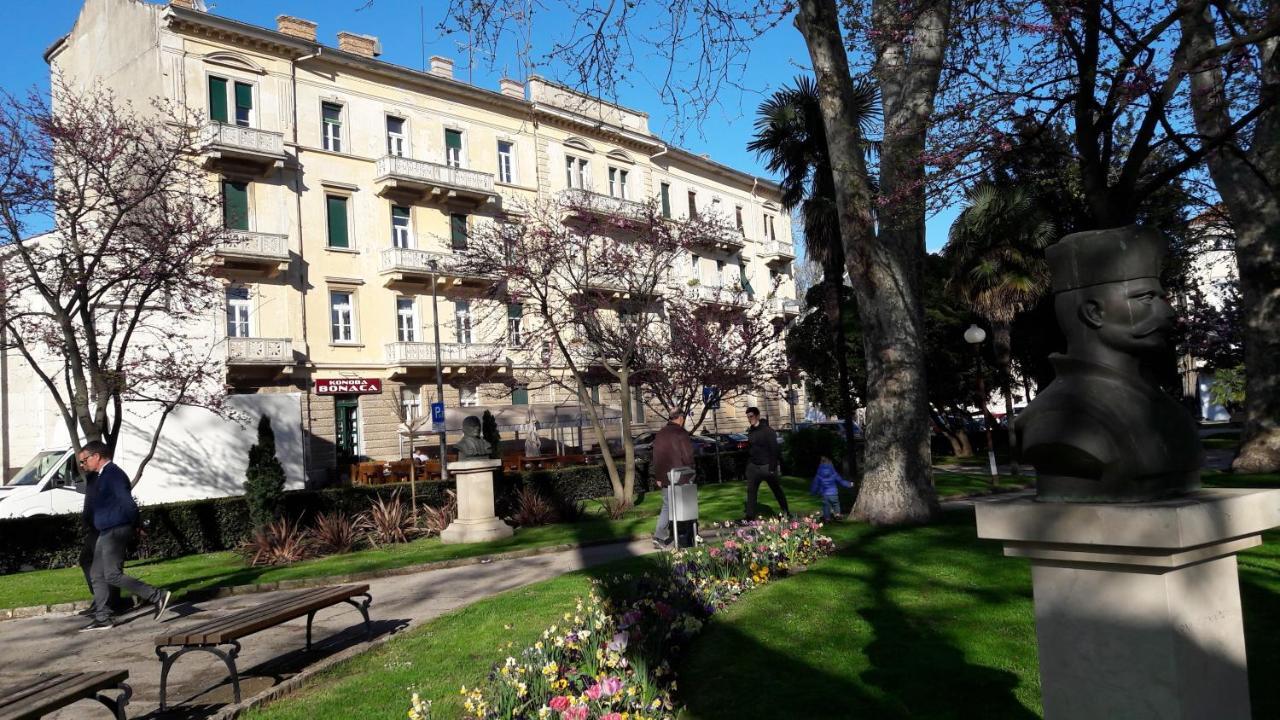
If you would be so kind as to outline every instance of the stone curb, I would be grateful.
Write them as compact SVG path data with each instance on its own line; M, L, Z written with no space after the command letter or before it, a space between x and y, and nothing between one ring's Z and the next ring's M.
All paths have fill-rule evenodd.
M486 555L480 555L356 573L194 590L175 597L176 602L198 602L212 599L284 590L290 590L400 576L435 570L482 564L498 561L531 557L603 545L633 542L651 538L653 533L639 533L622 537L589 541L581 543L564 543ZM0 621L40 616L45 614L78 612L89 607L92 601L83 600L63 603L0 609Z

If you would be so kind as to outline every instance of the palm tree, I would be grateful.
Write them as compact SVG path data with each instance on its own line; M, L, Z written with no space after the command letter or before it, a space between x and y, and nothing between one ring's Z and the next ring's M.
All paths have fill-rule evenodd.
M1018 314L1035 306L1049 286L1049 273L1043 250L1056 236L1055 225L1047 219L1031 194L1022 188L982 181L967 192L965 207L952 225L943 253L951 262L952 274L947 287L963 296L974 312L988 322L992 328L993 348L1003 394L1011 450L1017 447L1013 417L1011 354L1011 325ZM1016 456L1013 461L1013 473L1019 474Z
M840 230L834 183L816 81L809 76L797 76L793 86L779 89L758 107L755 138L746 147L762 156L769 171L781 175L782 204L788 211L801 208L805 254L823 268L824 304L836 357L841 402L840 413L844 420L846 439L846 473L854 474L853 392L847 359L842 351L846 344L840 289L845 278L845 256ZM852 109L858 123L868 135L880 113L875 85L865 78L855 83L856 101Z

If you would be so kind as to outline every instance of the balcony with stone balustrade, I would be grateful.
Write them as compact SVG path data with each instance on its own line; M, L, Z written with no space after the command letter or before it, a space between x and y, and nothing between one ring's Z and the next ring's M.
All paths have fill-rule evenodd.
M380 195L406 197L417 202L436 204L456 204L473 208L498 200L493 174L400 156L389 155L376 160L375 180Z
M701 283L690 285L686 282L675 286L689 300L702 305L725 307L747 307L750 303L750 298L738 285L716 285Z
M568 216L587 219L594 218L625 220L642 220L646 214L646 208L642 203L586 190L573 188L561 191L559 198L561 205Z
M789 318L797 316L801 313L803 308L800 301L792 298L778 298L776 297L769 300L769 306L771 313L774 317Z
M233 170L248 171L259 176L282 167L287 159L284 149L284 135L279 132L215 122L202 128L200 134L200 146L206 167L219 171Z
M286 270L290 263L288 235L244 230L226 230L224 238L214 250L215 273L226 277L244 279L273 278Z
M441 343L437 346L434 342L393 342L385 345L385 361L393 377L433 375L437 364L437 355L442 373L448 377L486 371L500 374L505 373L511 363L505 345L496 343Z
M795 259L795 251L793 246L789 243L773 240L768 240L763 242L761 247L757 254L762 259L769 265L780 266L785 265Z
M495 277L464 268L462 258L455 253L393 247L383 249L379 256L379 271L385 287L423 292L429 292L434 277L438 293L453 296L473 296L491 287L495 281Z
M232 377L274 375L286 372L295 364L292 339L284 338L229 337L226 340L226 362L228 373Z

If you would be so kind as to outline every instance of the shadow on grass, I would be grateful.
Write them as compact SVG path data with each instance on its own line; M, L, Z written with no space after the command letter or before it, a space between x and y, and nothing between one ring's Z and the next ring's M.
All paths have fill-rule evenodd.
M756 592L771 594L748 601L713 622L680 669L680 700L688 704L691 717L703 719L803 717L822 718L1012 718L1018 720L1040 717L1014 693L1028 678L997 667L975 663L944 633L947 617L932 617L936 613L964 613L955 597L967 605L1008 604L1027 606L1031 588L1024 593L963 580L965 576L982 570L945 558L960 579L951 581L912 568L913 555L901 552L914 534L933 534L933 527L893 531L866 528L849 546L801 576ZM971 516L944 520L945 525L972 524ZM957 528L944 529L943 535L957 535ZM840 590L823 593L820 585Z

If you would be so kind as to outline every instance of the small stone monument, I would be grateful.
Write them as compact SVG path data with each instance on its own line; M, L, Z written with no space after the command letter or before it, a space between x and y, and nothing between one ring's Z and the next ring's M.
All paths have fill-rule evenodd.
M1195 422L1181 405L1161 391L1143 371L1144 355L1163 346L1175 316L1158 279L1166 245L1154 230L1132 226L1069 235L1047 250L1058 321L1067 338L1067 353L1051 357L1058 375L1018 418L1020 451L1037 470L1037 497L976 505L978 537L1004 541L1006 555L1031 560L1044 713L1047 720L1086 718L1249 720L1250 712L1246 658L1235 553L1261 543L1260 533L1280 524L1280 490L1199 489L1200 444Z
M513 536L513 529L496 516L494 500L494 472L501 464L501 460L489 458L490 444L481 437L481 422L476 416L467 416L463 423L463 437L457 444L459 460L449 464L449 470L456 482L458 509L458 516L441 534L441 541L446 544L457 544L483 542Z

